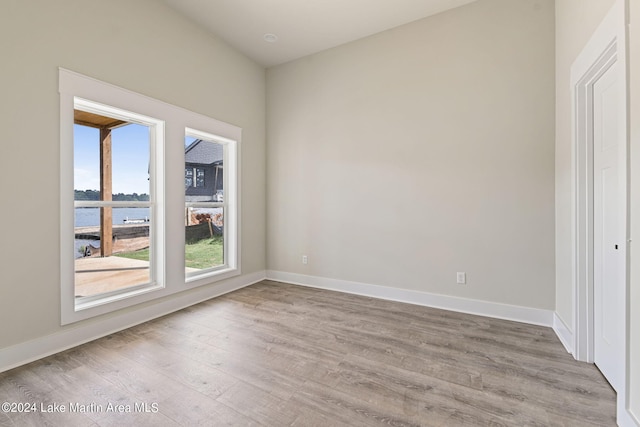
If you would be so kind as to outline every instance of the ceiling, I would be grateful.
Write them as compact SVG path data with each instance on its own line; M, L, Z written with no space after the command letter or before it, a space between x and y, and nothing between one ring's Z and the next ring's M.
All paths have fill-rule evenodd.
M477 0L161 0L173 9L224 40L232 46L265 67L274 66L414 21L472 2ZM269 43L264 38L264 34L275 34L279 40Z

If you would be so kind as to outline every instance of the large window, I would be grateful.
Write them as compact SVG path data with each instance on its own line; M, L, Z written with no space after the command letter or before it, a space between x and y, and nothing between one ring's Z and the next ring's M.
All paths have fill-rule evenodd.
M62 324L70 323L185 290L189 287L205 285L240 274L238 231L237 151L241 130L234 126L65 70L60 69L61 132L61 282ZM186 161L167 161L163 159L181 159Z
M160 120L75 97L74 102L74 123L73 142L74 164L74 286L76 307L81 308L106 303L109 299L162 285L156 266L157 254L162 252L162 248L152 244L156 239L157 231L155 186L161 172L157 172L156 159L163 144L158 136L164 123Z

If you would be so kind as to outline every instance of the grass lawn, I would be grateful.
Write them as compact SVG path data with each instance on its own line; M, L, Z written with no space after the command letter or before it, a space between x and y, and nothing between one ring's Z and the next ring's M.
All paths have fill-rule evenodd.
M149 248L145 248L137 251L126 252L122 252L113 254L113 256L115 256L133 259L147 261L149 261Z
M209 268L223 264L223 240L222 236L215 236L212 238L208 238L192 242L187 242L185 249L185 255L186 267L200 269ZM113 255L121 257L149 261L149 248L136 251L119 253Z

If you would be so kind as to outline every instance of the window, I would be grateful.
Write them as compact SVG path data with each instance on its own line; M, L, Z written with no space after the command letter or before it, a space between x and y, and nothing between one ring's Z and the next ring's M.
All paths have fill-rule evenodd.
M162 147L162 141L158 139L163 121L75 97L74 102L74 124L73 141L74 163L74 292L76 307L81 309L106 302L111 298L146 290L162 284L156 266L156 255L163 250L152 243L156 240L158 227L155 213L158 208L155 195L157 161L154 157Z
M195 187L195 183L193 178L194 176L194 172L193 168L189 167L185 168L185 188Z
M206 172L204 168L193 167L191 166L185 166L185 189L192 187L197 187L201 188L206 187ZM195 175L195 180L193 179Z
M188 280L208 275L229 266L229 260L227 240L228 228L225 223L225 213L229 210L230 202L223 197L224 191L225 175L229 170L234 171L233 167L225 168L227 162L235 157L235 142L204 132L187 128L185 132L185 171L194 170L196 179L194 186L185 186L185 273Z
M198 187L205 187L205 170L202 168L196 168L196 182L195 186Z
M60 69L60 94L61 276L61 324L67 324L186 290L191 287L211 284L240 274L238 231L239 221L237 152L242 129L205 116L65 70ZM187 153L188 145L199 141L192 154ZM179 159L184 156L185 162L165 162L164 158ZM207 250L193 256L193 248ZM194 157L201 148L207 151Z

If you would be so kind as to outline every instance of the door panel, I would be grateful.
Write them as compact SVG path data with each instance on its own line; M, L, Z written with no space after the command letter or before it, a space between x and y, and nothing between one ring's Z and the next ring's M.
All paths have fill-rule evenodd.
M615 64L604 73L593 86L594 191L594 359L596 364L615 389L622 385L623 343L622 336L624 332L623 305L624 299L621 269L623 267L620 246L624 243L620 229L620 189L618 159L619 140L618 129L618 82Z

